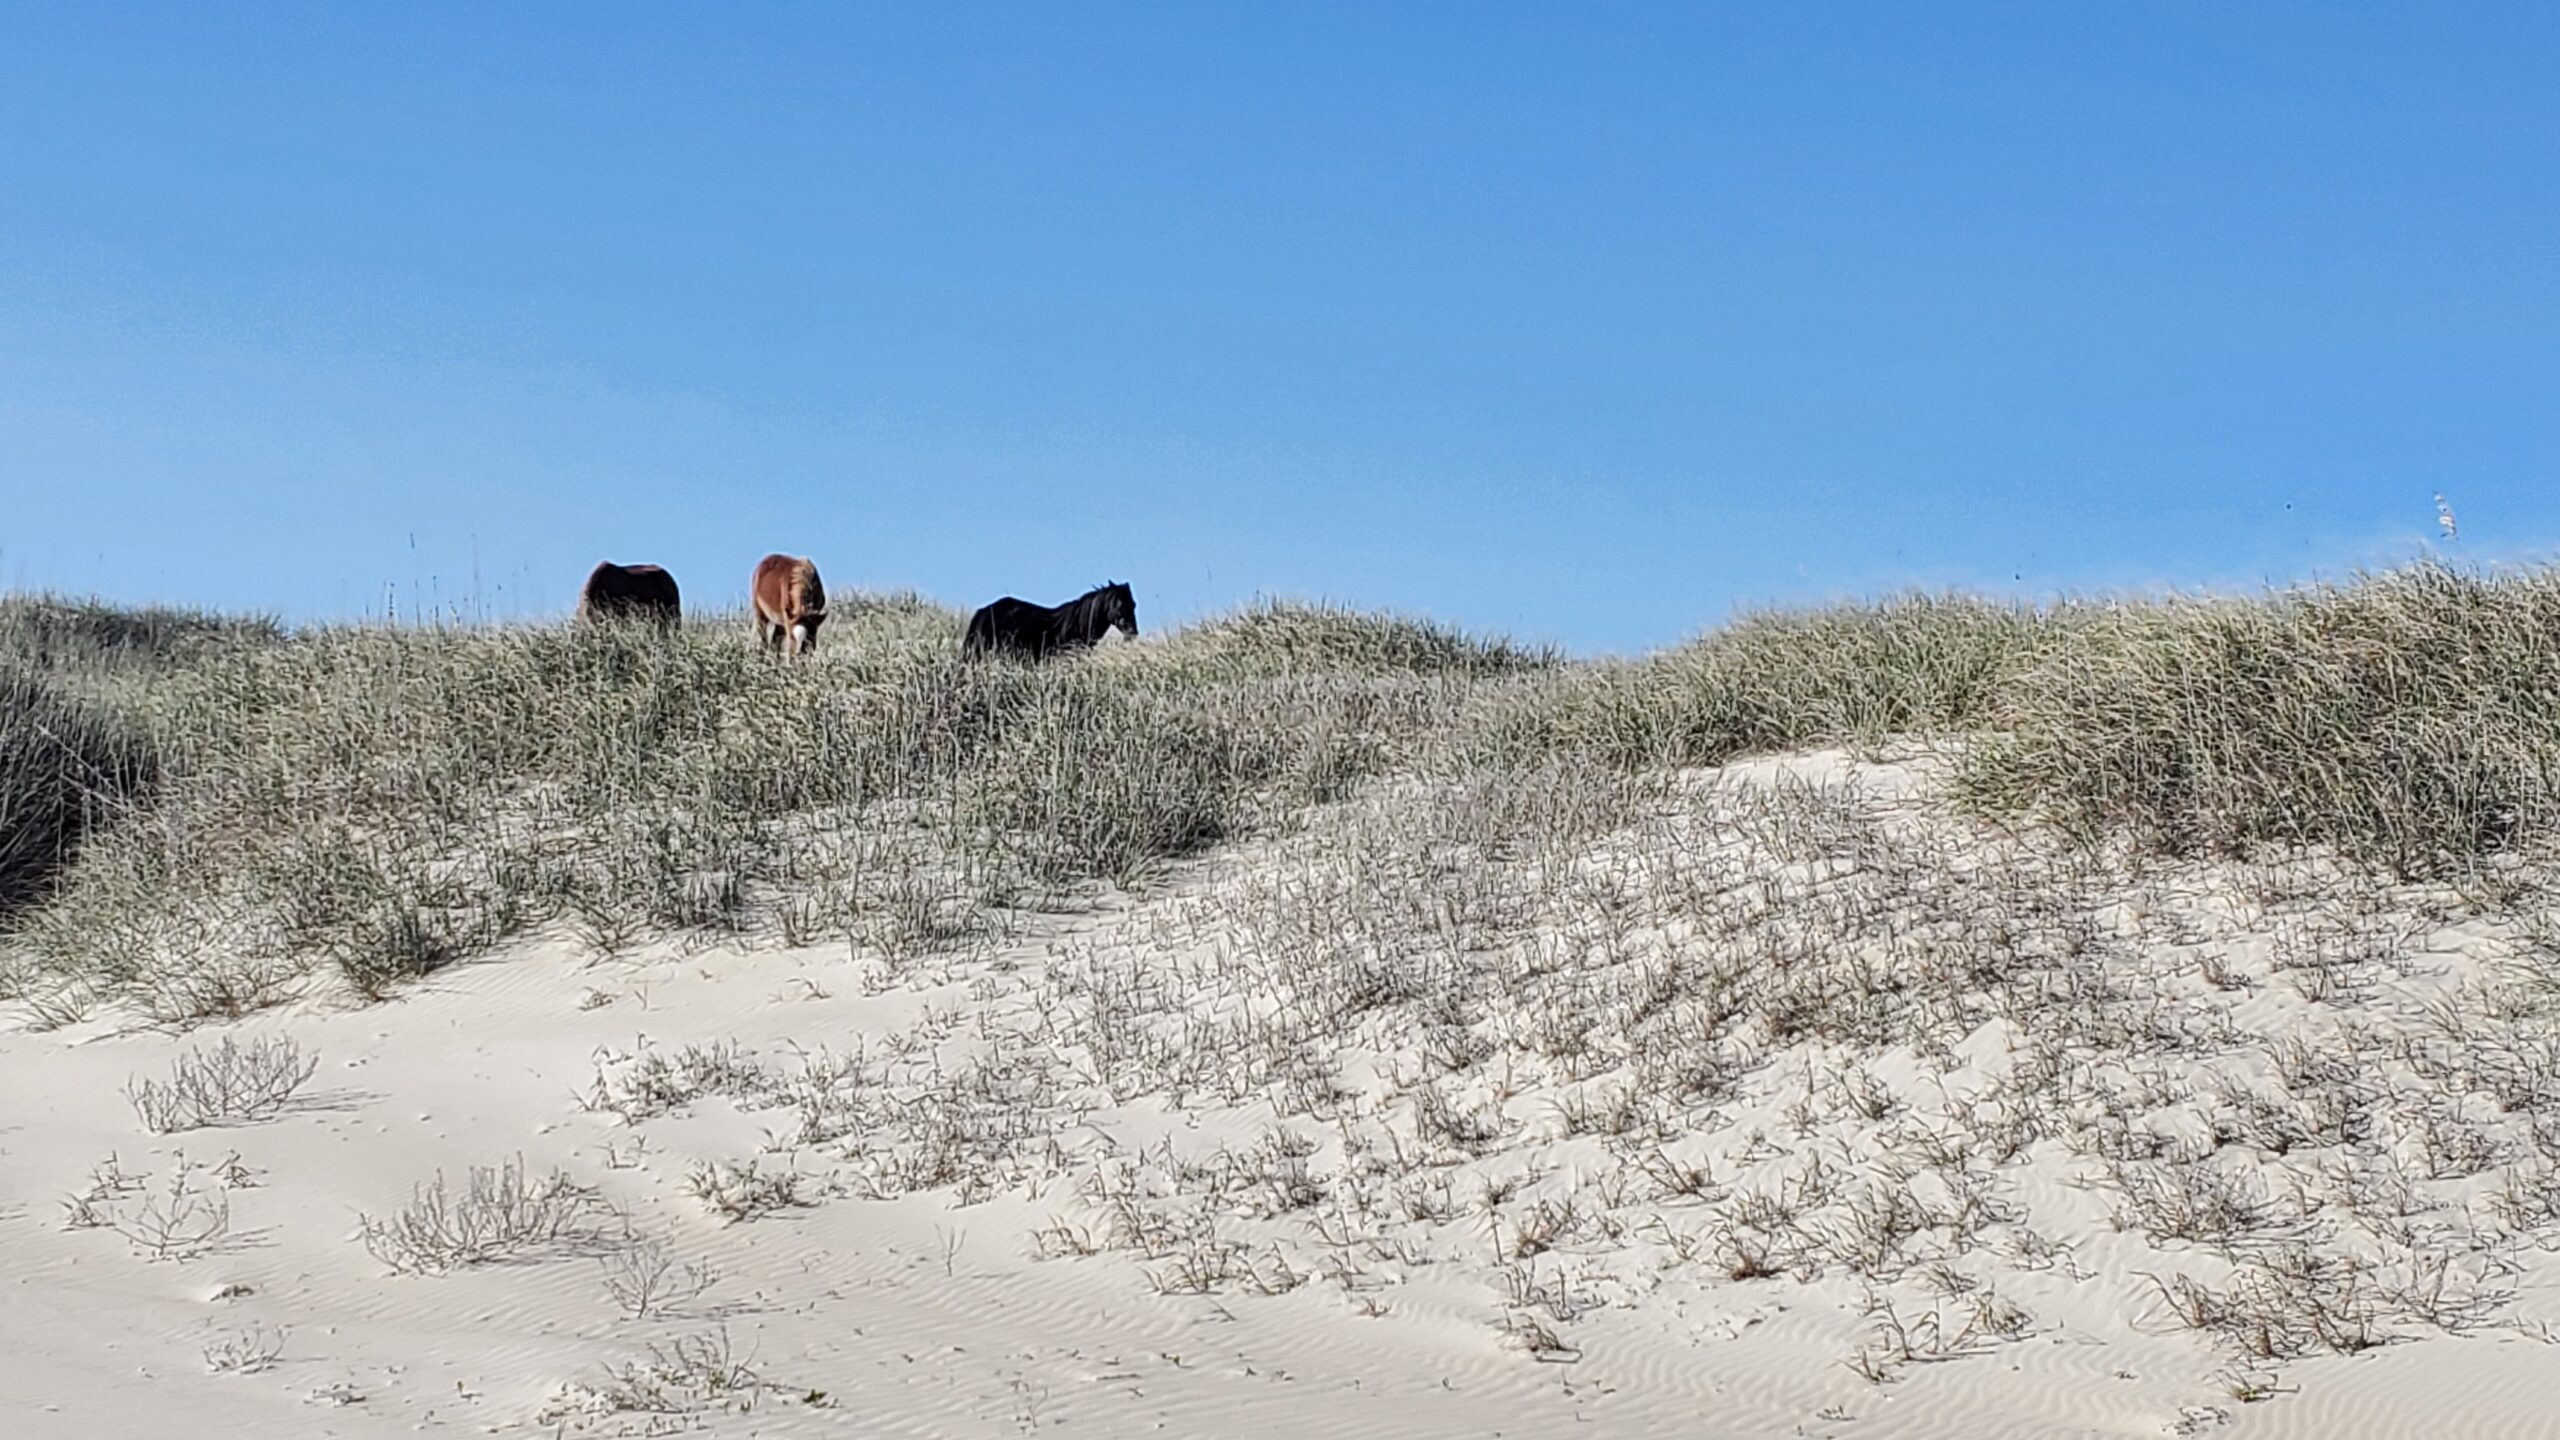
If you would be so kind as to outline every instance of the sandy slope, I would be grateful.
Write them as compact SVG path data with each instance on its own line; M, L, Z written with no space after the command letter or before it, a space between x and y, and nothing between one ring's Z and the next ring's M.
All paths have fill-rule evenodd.
M1283 1284L1166 1285L1182 1246L1059 1256L1040 1231L1098 1215L1113 1167L1244 1151L1278 1119L1268 1103L1199 1093L1029 1101L1050 1134L974 1184L881 1184L889 1149L922 1139L893 1128L795 1144L789 1106L708 1090L636 1119L592 1106L598 1080L631 1075L634 1057L725 1041L779 1072L798 1047L869 1056L860 1084L877 1093L1000 1049L1078 967L1235 950L1204 900L1278 862L1269 846L1212 859L1169 889L1074 919L1050 917L997 952L889 984L878 962L835 949L671 951L595 963L556 943L470 963L385 1005L310 1000L221 1032L290 1035L320 1059L319 1072L277 1119L161 1137L146 1133L121 1090L205 1039L94 1021L66 1031L0 1030L0 1406L9 1436L356 1435L427 1431L971 1436L1060 1435L2560 1435L2560 1352L2535 1332L2560 1320L2560 1264L2529 1234L2499 1248L2497 1311L2461 1332L2394 1324L2391 1344L2261 1366L2274 1393L2252 1404L2227 1393L2232 1349L2167 1318L2141 1276L2193 1257L2122 1229L2085 1156L2048 1137L1996 1168L2004 1199L2064 1258L1980 1266L2026 1320L2013 1332L1865 1380L1846 1359L1875 1337L1875 1278L1829 1269L1740 1282L1677 1257L1672 1232L1704 1233L1712 1214L1612 1191L1606 1146L1548 1121L1573 1084L1517 1070L1493 1104L1521 1121L1518 1140L1439 1165L1468 1185L1511 1177L1518 1193L1487 1212L1330 1235L1321 1208L1221 1211L1220 1233L1296 1267ZM521 1154L534 1173L557 1168L721 1278L666 1316L626 1319L602 1288L597 1250L622 1228L447 1274L391 1274L357 1242L358 1215L396 1211L420 1181ZM1852 1177L1884 1154L1875 1127L1780 1118L1823 1088L1812 1066L1773 1050L1754 1081L1678 1131L1737 1188L1826 1147ZM64 1204L104 1161L162 1187L183 1157L229 1197L229 1232L192 1258L148 1259L113 1228L66 1228ZM2275 984L2245 989L2229 1009L2240 1032L2259 1036L2347 1013L2379 1025L2477 970L2489 931L2446 916L2391 982L2308 1010ZM657 1344L724 1332L759 1384L668 1415L580 1407L580 1390ZM1944 1055L1862 1051L1865 1068L1898 1094L1947 1093L2009 1073L2015 1045L1996 1021ZM687 1190L693 1166L749 1158L803 1175L806 1203L727 1223ZM1526 1260L1503 1255L1501 1237L1540 1195L1623 1218ZM1585 1293L1544 1358L1503 1332L1522 1278ZM209 1374L207 1345L281 1331L272 1365ZM1343 1071L1386 1115L1410 1076L1387 1057ZM1347 1170L1357 1123L1327 1135L1302 1118L1319 1178ZM2260 916L2231 919L2212 943L2238 956ZM1899 1280L1884 1289L1908 1321L1929 1304ZM1909 789L1907 772L1868 769L1879 794ZM1836 777L1850 768L1833 756L1793 768ZM106 1207L128 1216L149 1187Z

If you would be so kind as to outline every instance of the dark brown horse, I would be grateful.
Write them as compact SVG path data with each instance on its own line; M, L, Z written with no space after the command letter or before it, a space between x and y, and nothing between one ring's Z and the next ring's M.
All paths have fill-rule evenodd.
M1133 638L1138 634L1136 606L1128 584L1109 583L1056 607L1039 606L1008 595L980 609L972 616L964 636L963 656L1005 653L1036 659L1092 646L1114 627Z
M681 620L680 592L673 576L659 566L646 564L626 566L607 561L598 564L585 581L577 610L580 619L644 619L653 621L663 629L673 629Z
M789 658L813 653L818 631L826 616L826 592L815 565L806 558L771 554L758 563L751 582L751 609L759 640L770 649Z

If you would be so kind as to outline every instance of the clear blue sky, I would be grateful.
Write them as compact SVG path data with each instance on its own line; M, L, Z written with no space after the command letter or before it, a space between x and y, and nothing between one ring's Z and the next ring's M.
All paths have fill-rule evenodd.
M1665 644L1746 606L1947 583L2022 591L2255 583L2405 556L2432 542L2438 490L2463 522L2453 554L2539 557L2560 548L2560 16L2553 5L721 5L133 6L0 4L0 584L348 616L431 602L504 614L561 613L597 558L666 563L696 604L735 603L762 552L809 552L834 585L911 586L958 605L1130 579L1154 621L1277 593L1408 609L1603 651Z

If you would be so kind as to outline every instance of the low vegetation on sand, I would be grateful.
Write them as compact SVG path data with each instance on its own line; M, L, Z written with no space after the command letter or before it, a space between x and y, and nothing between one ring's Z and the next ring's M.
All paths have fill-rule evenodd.
M1641 660L1588 662L1407 618L1268 604L1056 668L956 660L957 615L910 596L839 595L824 663L790 670L764 663L731 615L656 627L316 628L24 597L0 602L1 989L64 1017L110 996L172 1019L241 1013L291 992L315 971L374 994L535 927L564 925L600 951L670 934L849 940L895 957L955 946L1225 841L1280 833L1362 788L1422 781L1500 789L1563 764L1644 777L1786 748L1919 737L1944 743L1966 801L1985 814L2043 819L2084 840L2122 833L2174 854L2318 843L2404 874L2453 873L2552 833L2560 717L2560 573L2482 576L2431 565L2271 596L2029 607L1938 595L1753 617Z
M759 654L736 615L658 625L306 629L22 599L0 603L0 792L21 824L0 856L0 993L51 1023L118 1005L176 1024L238 1015L320 987L369 998L535 931L603 953L674 942L844 947L868 982L936 993L892 1034L759 1049L714 1040L596 1055L585 1109L642 1128L703 1099L773 1115L762 1154L694 1157L683 1189L748 1233L846 1198L1057 1196L1032 1246L1049 1258L1123 1253L1166 1295L1272 1294L1323 1284L1371 1319L1426 1265L1482 1274L1507 1337L1541 1359L1576 1356L1594 1320L1673 1286L1795 1285L1834 1304L1846 1371L1873 1382L2020 1339L2057 1314L2134 1314L2116 1336L2196 1333L2231 1361L2234 1398L2276 1393L2270 1366L2503 1323L2560 1243L2560 571L2482 575L2431 565L2261 596L2027 606L1937 595L1753 617L1642 659L1588 661L1406 618L1271 604L1046 666L958 659L960 616L909 596L831 596L826 647L801 665ZM595 1190L516 1161L365 1216L362 1237L388 1268L432 1274L507 1255L589 1255L635 1319L699 1296L718 1272L608 1219ZM128 1092L145 1127L167 1135L281 1115L316 1062L276 1041L198 1050ZM108 1168L68 1208L158 1258L207 1252L230 1224L182 1164L162 1196ZM595 1404L764 1393L726 1362L659 1366ZM1112 1117L1147 1107L1223 1113L1214 1149L1125 1139Z

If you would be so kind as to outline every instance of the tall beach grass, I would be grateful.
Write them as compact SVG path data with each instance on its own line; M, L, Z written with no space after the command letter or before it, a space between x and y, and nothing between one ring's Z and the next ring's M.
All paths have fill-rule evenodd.
M1136 883L1214 845L1289 829L1315 808L1380 783L1550 786L1558 773L1653 774L1800 746L1924 739L1951 753L1961 799L1979 811L2182 850L2320 845L2406 872L2439 871L2551 835L2560 709L2560 576L2544 569L2488 576L2433 564L2255 597L2034 606L1942 594L1756 615L1640 660L1588 662L1411 618L1270 603L1055 665L961 662L958 615L913 596L840 596L817 662L785 667L754 650L737 616L698 617L671 635L624 626L323 627L286 634L269 622L22 597L0 602L0 784L14 809L1 877L18 903L0 939L0 988L67 1015L108 996L176 1017L239 1012L331 974L369 995L538 927L562 928L597 950L702 934L859 945L891 959L977 941L1036 909L1075 904L1096 885Z

